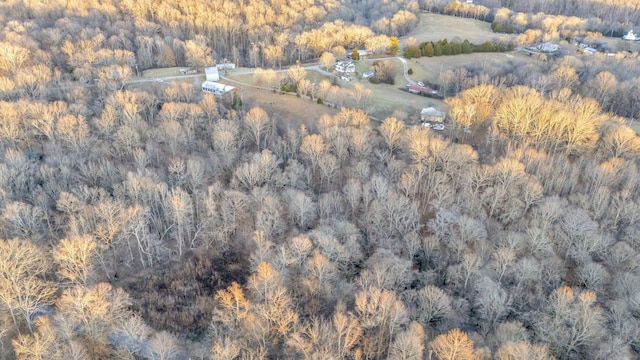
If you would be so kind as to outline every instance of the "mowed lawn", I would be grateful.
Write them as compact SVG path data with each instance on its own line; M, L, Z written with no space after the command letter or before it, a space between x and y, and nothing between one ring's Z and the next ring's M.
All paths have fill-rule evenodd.
M515 39L515 35L497 34L492 31L490 23L472 19L429 13L424 13L419 15L419 23L408 35L401 38L401 40L411 37L416 38L419 42L430 41L436 41L444 39L459 41L467 39L472 43L477 45L489 41L503 39L507 40Z
M408 114L406 123L411 123L419 119L419 113L423 107L433 106L440 110L447 111L446 105L440 100L412 94L406 91L406 81L403 74L403 67L401 62L396 59L392 58L387 60L392 62L395 75L395 85L383 84L371 84L368 79L358 80L364 85L372 91L372 96L367 109L368 113L377 119L382 120L387 117L392 116L394 112L398 110ZM417 81L421 80L415 76L415 71L414 75L410 75L411 79Z

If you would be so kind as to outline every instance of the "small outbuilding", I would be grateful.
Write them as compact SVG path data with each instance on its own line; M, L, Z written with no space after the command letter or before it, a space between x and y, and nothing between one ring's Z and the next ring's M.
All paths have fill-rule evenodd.
M625 40L632 41L636 41L640 40L640 35L635 34L633 30L630 30L627 34L622 36L623 39Z
M217 67L208 67L206 68L205 69L206 81L214 82L220 80L219 71Z

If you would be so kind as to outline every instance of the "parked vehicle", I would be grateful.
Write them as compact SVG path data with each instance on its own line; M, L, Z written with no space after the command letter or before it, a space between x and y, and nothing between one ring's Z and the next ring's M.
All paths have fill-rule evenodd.
M425 86L424 82L421 82L421 81L417 83L418 85L418 86L422 87L426 87Z

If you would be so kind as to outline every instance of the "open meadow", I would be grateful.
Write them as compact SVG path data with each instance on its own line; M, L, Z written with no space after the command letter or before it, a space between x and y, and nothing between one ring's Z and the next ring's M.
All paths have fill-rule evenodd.
M480 44L487 41L500 40L510 41L515 38L515 35L500 34L494 33L491 29L491 24L483 21L446 15L430 13L424 13L419 15L419 23L409 34L399 39L402 40L412 37L416 39L420 42L429 41L435 41L443 39L462 41L467 38L472 44Z

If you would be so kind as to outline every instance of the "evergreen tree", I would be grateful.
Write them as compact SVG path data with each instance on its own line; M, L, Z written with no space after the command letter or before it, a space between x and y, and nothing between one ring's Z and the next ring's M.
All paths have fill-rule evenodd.
M495 21L493 21L491 27L494 32L498 33L502 33L503 31L503 27L502 23Z
M451 55L457 55L462 53L462 47L461 43L453 42L454 43L450 43L451 51Z
M434 45L434 56L442 56L443 54L443 52L441 44L439 42Z
M354 48L352 54L352 60L360 60L360 54L359 56L358 48Z
M452 55L452 48L450 43L447 43L442 46L442 54L445 55Z
M466 38L462 44L462 46L461 50L463 54L469 54L474 52L474 48L472 44L471 44Z
M422 50L422 54L423 56L432 57L434 56L434 48L433 43L429 41L430 42L426 42Z

